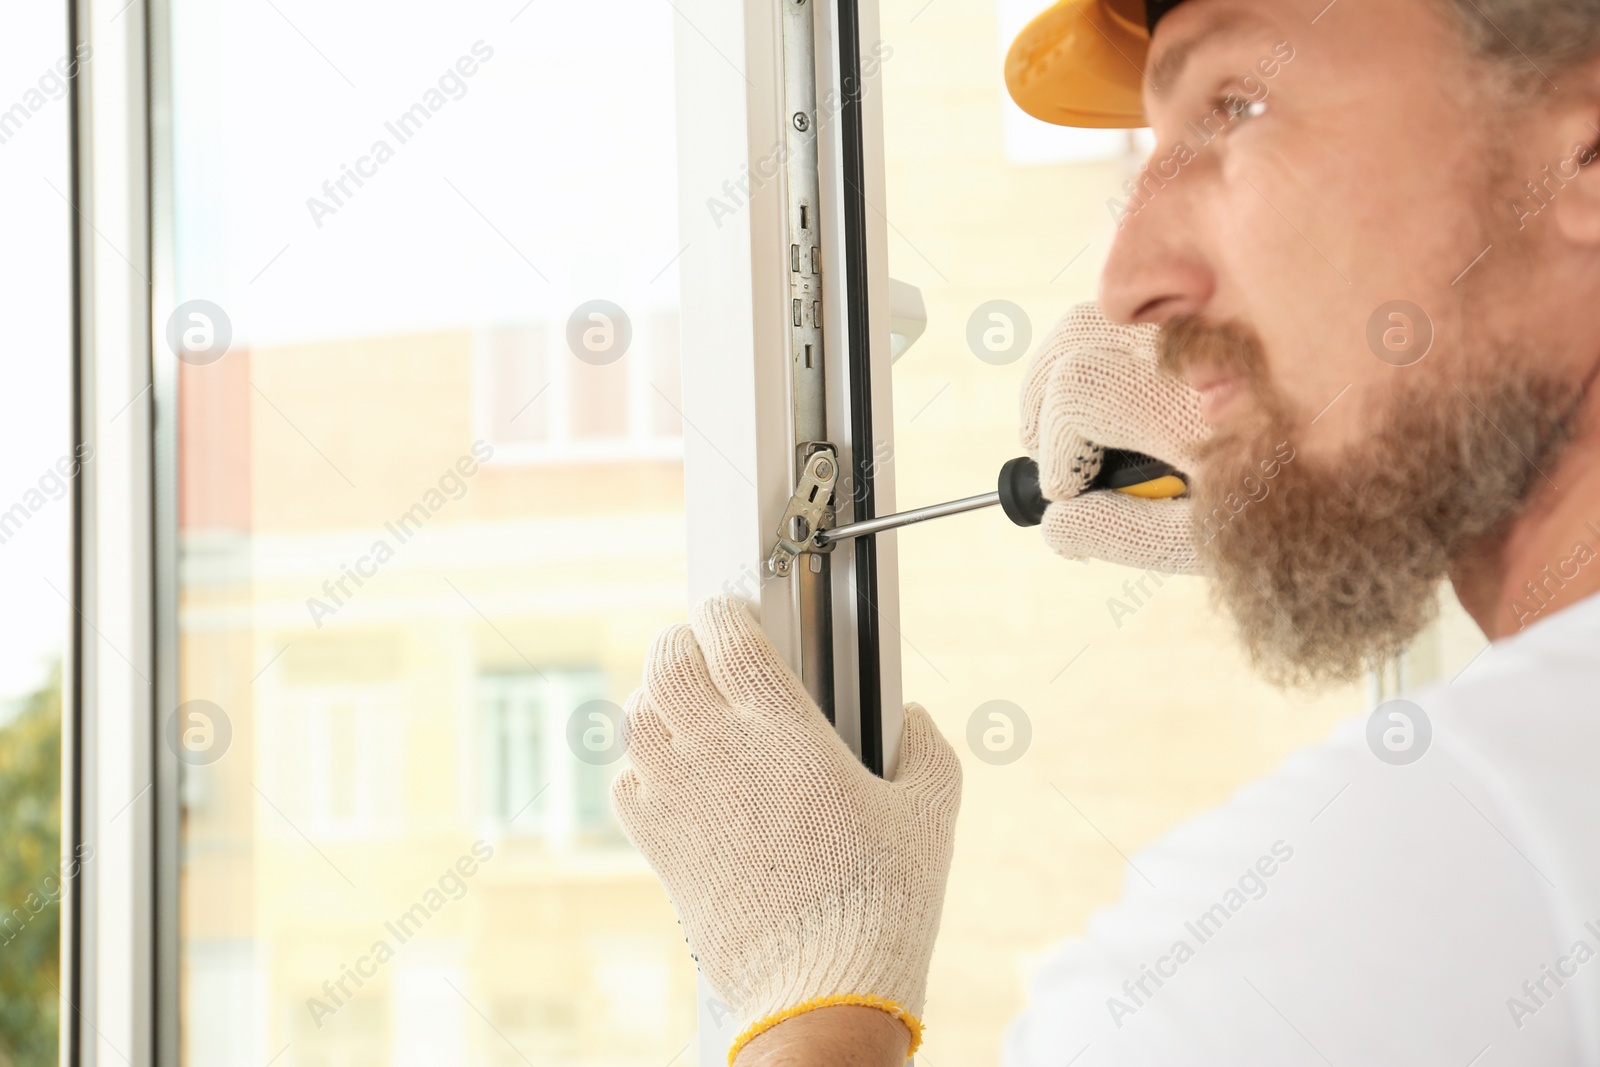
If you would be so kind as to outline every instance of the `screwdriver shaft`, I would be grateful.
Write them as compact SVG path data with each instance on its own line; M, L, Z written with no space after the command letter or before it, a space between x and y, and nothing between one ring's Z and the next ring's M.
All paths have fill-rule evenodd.
M876 533L936 518L995 505L1000 502L997 490L985 494L927 506L895 514L875 518L817 532L813 539L816 544L821 545Z

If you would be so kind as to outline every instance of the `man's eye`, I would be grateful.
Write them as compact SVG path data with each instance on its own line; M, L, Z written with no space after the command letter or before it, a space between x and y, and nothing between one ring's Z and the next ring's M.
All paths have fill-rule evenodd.
M1265 100L1254 100L1233 92L1222 94L1214 103L1214 111L1220 111L1225 114L1230 125L1235 126L1249 119L1258 117L1266 112L1267 106Z

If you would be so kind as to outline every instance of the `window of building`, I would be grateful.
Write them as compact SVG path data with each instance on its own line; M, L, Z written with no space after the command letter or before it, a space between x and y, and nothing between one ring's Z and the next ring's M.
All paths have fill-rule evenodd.
M478 680L478 700L482 737L482 809L488 826L502 834L539 836L557 848L623 842L609 811L608 788L613 766L621 757L614 706L605 695L613 690L600 670L545 668L540 671L482 675Z
M346 685L311 688L282 687L266 705L272 713L264 719L264 730L272 739L274 759L267 767L287 823L327 838L355 838L396 833L404 824L407 727L401 695L387 687ZM279 824L282 832L295 833L291 826Z
M482 436L495 445L497 462L574 463L637 459L676 459L683 455L677 316L671 309L649 312L638 323L595 309L581 309L574 319L561 322L498 326L480 331L475 338L476 423ZM619 331L627 331L626 357L604 362L573 358L572 331L580 338L589 333L597 346L614 345Z

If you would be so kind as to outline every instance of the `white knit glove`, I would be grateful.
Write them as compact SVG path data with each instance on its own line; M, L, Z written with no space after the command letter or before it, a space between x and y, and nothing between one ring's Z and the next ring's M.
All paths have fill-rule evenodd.
M1142 499L1109 490L1080 495L1099 471L1103 448L1131 449L1168 463L1192 478L1197 465L1194 447L1209 431L1200 414L1198 393L1183 381L1158 372L1156 325L1119 326L1110 322L1094 302L1077 305L1060 320L1035 353L1026 372L1021 398L1022 444L1039 465L1041 489L1051 502L1041 525L1046 542L1059 554L1070 559L1094 558L1164 573L1199 573L1191 531L1191 503L1188 498Z
M875 776L849 751L739 601L716 596L695 607L690 624L670 627L659 634L647 658L642 687L631 695L626 708L625 739L632 766L615 779L611 797L620 823L662 879L699 968L715 992L739 1018L741 1032L729 1052L729 1063L750 1039L781 1021L814 1008L843 1004L877 1007L902 1019L918 1045L928 969L943 902L963 777L958 759L922 707L907 705L899 771L891 783Z

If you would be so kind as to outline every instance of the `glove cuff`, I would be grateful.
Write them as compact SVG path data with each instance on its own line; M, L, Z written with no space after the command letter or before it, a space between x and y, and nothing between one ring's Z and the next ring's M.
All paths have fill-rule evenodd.
M735 1039L728 1052L728 1065L732 1067L738 1054L750 1041L783 1022L816 1009L837 1006L860 1006L878 1009L896 1018L909 1030L911 1038L907 1058L914 1054L920 1046L923 1028L921 1021L898 1003L877 996L854 994L843 994L811 998L791 1007L770 1014L752 1023Z

